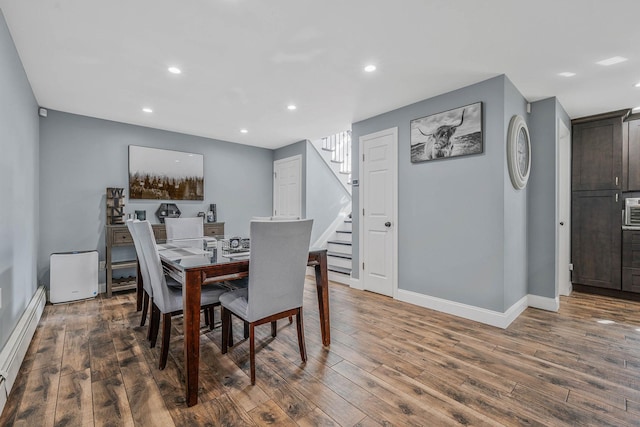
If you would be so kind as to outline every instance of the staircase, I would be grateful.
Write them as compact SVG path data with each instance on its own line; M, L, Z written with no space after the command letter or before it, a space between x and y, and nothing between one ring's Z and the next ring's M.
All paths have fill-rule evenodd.
M327 248L329 279L333 281L349 285L351 284L352 258L352 225L351 214L335 232L333 238L327 241Z
M328 237L326 241L328 260L329 279L336 282L351 285L352 255L352 226L351 213L340 223L334 223L331 228L335 228L333 234L328 230ZM351 131L345 131L313 141L312 144L351 196Z
M313 141L312 144L343 185L350 195L351 193L351 131L345 131Z

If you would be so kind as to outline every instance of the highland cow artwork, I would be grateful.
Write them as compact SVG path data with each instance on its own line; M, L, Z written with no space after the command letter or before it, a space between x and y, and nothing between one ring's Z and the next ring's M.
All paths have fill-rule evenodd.
M204 200L204 182L203 155L176 151L129 145L129 199L138 199L181 200Z
M473 154L483 153L482 114L482 102L473 104L436 114L412 120L410 125L411 157L411 162L414 163Z

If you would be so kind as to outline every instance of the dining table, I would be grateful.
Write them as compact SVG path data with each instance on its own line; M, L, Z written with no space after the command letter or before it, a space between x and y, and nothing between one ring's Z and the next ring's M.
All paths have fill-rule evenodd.
M182 284L183 307L186 402L189 407L198 404L198 387L200 344L200 309L201 287L213 284L218 284L248 277L250 257L248 252L226 252L219 247L207 247L205 239L185 239L178 241L168 241L157 246L165 273ZM330 320L327 257L327 249L309 248L308 265L314 268L317 294L321 337L324 346L330 346ZM140 272L138 270L137 291L137 311L142 309L143 290Z

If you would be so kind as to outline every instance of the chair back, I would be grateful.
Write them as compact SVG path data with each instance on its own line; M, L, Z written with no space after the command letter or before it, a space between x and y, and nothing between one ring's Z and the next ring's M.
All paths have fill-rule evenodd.
M251 219L254 221L285 221L298 220L301 218L298 216L273 216L265 217L255 216Z
M200 217L196 217L192 218L165 218L165 224L167 240L179 239L200 238L204 237L204 232L203 219Z
M140 268L141 278L144 290L146 291L150 298L153 298L153 291L151 285L151 281L147 265L146 260L143 255L142 248L140 241L137 235L136 229L133 227L133 223L139 220L127 220L126 223L128 229L132 237L134 244L138 261Z
M162 313L166 313L171 312L172 302L172 296L167 286L155 238L151 224L147 221L132 222L132 226L139 240L140 244L145 260L153 294L154 302Z
M250 230L251 248L250 252L247 320L251 322L291 309L302 306L305 277L313 219L288 221L251 221Z

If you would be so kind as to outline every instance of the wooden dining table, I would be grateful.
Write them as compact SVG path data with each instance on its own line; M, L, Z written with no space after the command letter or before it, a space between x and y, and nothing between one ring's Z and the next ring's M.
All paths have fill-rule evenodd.
M186 392L186 401L188 406L196 405L198 401L198 390L200 335L200 309L201 287L206 285L245 278L249 273L249 257L226 257L216 251L205 253L183 248L180 244L169 242L163 245L159 245L159 252L163 267L166 273L176 280L182 283L184 335L184 348ZM309 249L308 266L314 267L322 341L324 346L330 346L330 321L327 258L327 249ZM143 291L141 280L137 280L137 309L141 311ZM138 279L142 276L138 272Z

